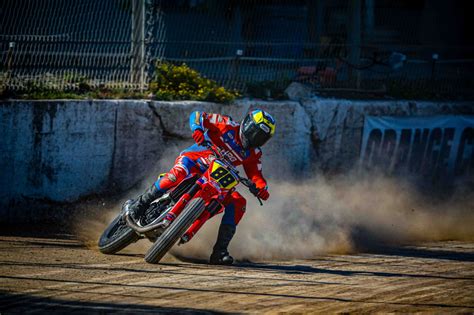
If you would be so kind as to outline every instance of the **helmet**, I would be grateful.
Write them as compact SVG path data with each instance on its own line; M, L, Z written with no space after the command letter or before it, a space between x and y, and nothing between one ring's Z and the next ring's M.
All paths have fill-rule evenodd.
M245 149L259 147L265 144L273 135L275 131L275 121L271 115L266 112L258 109L251 112L245 117L241 123L240 128L240 136L242 144Z

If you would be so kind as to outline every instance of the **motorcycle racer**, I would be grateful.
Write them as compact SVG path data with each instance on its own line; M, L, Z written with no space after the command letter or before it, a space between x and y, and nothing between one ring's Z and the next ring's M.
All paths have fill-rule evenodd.
M196 143L180 153L170 171L163 176L160 176L154 184L134 200L128 200L123 204L124 211L130 211L135 219L139 220L152 201L160 197L167 191L177 185L189 174L201 174L205 172L214 157L212 152L203 145L206 141L210 141L231 161L234 166L242 165L249 179L254 183L256 188L255 192L256 196L264 200L269 198L267 183L262 174L261 156L262 152L260 148L272 137L275 131L275 121L269 113L258 109L247 114L240 124L234 121L228 116L198 111L191 113L189 121L192 132L192 136ZM246 199L239 193L235 191L223 201L224 213L210 260L210 264L233 264L233 259L228 252L227 248L235 233L237 225L245 213ZM192 226L185 234L184 239L189 240L195 233ZM167 225L175 219L170 212L164 221Z

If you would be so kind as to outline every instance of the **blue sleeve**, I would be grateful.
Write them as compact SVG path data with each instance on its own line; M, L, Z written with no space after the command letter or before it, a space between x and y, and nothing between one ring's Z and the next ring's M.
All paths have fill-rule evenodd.
M198 129L203 130L204 130L202 123L203 122L202 113L203 112L196 111L191 113L189 121L190 125L190 127L193 132Z

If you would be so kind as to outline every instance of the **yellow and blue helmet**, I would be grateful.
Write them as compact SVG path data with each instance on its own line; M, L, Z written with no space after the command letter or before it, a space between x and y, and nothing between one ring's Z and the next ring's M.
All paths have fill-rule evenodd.
M242 144L245 149L251 148L255 148L263 146L275 133L275 121L271 115L266 112L258 109L251 112L245 117L241 123L240 130L240 136Z

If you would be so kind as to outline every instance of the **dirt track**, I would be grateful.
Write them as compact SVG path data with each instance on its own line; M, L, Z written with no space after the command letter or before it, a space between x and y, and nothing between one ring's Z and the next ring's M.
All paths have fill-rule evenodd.
M274 261L263 263L242 263L232 267L217 267L195 262L191 263L170 259L165 264L155 265L145 264L141 254L105 256L94 250L88 249L70 235L61 235L37 237L11 235L0 237L0 312L20 312L54 310L85 312L121 311L126 312L208 312L369 312L373 311L394 312L474 312L474 244L455 242L431 243L423 246L386 249L373 254L334 256L324 256L311 260L285 261Z

